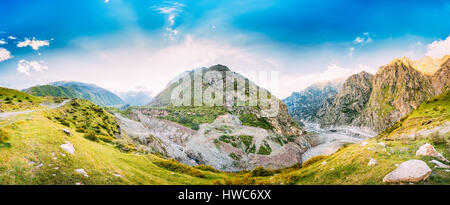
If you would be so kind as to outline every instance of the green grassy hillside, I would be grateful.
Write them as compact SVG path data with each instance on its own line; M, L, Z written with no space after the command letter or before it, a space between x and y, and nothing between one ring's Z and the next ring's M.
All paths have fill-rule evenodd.
M26 92L35 96L52 96L68 98L80 98L83 96L73 89L74 88L61 86L43 85L39 85L41 86L35 86L25 90L25 92Z
M40 107L39 106L39 104L45 101L46 99L33 96L26 93L22 92L12 89L0 87L0 112L12 111L19 110L23 110Z
M217 173L186 166L176 162L163 159L154 155L135 152L125 152L117 147L114 143L109 143L102 141L93 141L87 138L85 133L77 132L77 129L86 125L86 129L108 136L109 131L115 133L114 123L110 122L110 115L100 108L87 101L78 100L57 109L13 116L6 120L0 120L1 133L8 136L6 140L0 142L0 184L130 184L209 184L213 181L225 177L224 173ZM69 142L74 146L76 152L72 155L65 152L59 145ZM89 176L85 177L74 171L78 169L84 169ZM100 121L105 118L110 127L103 127ZM67 129L71 132L70 136L64 133L62 129ZM76 115L78 121L71 121Z

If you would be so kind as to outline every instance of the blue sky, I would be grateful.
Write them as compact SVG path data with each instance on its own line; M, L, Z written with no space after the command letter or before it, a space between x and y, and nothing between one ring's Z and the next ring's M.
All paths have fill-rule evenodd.
M0 4L0 69L0 85L20 89L59 80L73 80L93 83L116 92L140 90L156 93L165 87L168 81L182 71L197 67L224 64L237 71L274 70L280 72L280 97L285 97L293 91L297 91L314 82L346 76L364 69L375 73L377 68L395 58L405 56L418 60L428 54L437 57L449 51L450 17L450 0L430 1L350 1L252 0L229 1L215 0L177 1L133 0L43 0L39 1L23 0L2 0Z

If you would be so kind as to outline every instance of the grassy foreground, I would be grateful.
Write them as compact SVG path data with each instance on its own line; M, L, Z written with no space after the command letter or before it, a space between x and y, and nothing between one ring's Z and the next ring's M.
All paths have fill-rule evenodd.
M116 131L110 115L101 108L85 100L75 100L58 109L16 115L5 119L0 119L0 185L13 184L84 184L88 185L99 184L222 184L226 185L243 184L383 184L382 180L384 176L395 169L396 165L411 159L420 159L426 162L433 171L429 179L418 184L450 184L450 173L444 169L436 168L430 161L434 158L428 157L416 157L415 152L423 144L430 143L447 158L450 159L450 133L437 133L418 138L395 138L411 129L415 132L448 122L450 99L448 93L426 101L416 110L382 134L366 141L367 145L355 144L346 145L333 155L327 157L321 156L315 157L300 165L279 170L267 170L262 168L236 173L222 173L208 166L189 167L172 160L163 159L155 155L132 151L126 152L108 139L114 140L112 133ZM64 151L59 145L69 142L75 147L75 153L72 155ZM85 135L91 132L104 137L94 141ZM373 166L367 165L371 158L377 160L377 164ZM77 169L82 169L87 173L88 177L76 172ZM70 131L70 136L63 132L63 128ZM379 144L382 141L386 146ZM43 100L37 97L37 101Z

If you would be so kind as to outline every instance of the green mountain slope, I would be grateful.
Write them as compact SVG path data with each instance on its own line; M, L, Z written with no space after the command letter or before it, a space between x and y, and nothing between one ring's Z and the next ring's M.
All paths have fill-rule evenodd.
M66 184L70 185L79 184L210 184L215 180L226 177L226 175L205 167L194 168L144 152L140 151L133 142L123 138L117 139L118 128L113 116L100 107L86 100L76 99L59 108L11 116L6 119L0 119L0 184ZM71 154L63 149L61 145L69 143L74 147L75 151ZM18 95L28 96L20 91L14 91ZM32 99L43 100L39 96ZM88 175L84 177L80 169ZM203 171L207 168L211 171Z
M78 98L85 99L89 100L94 103L101 106L107 106L122 105L126 103L123 100L115 94L105 89L92 84L70 81L58 81L60 82L55 82L48 85L35 86L24 90L26 92L32 94L36 96L53 96L69 98Z
M83 96L82 95L70 87L59 86L45 85L42 85L38 86L34 86L23 91L32 95L37 96L53 96L67 98L80 98Z

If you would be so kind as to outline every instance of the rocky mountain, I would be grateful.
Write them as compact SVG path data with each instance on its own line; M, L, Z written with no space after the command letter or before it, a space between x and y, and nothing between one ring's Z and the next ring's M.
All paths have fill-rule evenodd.
M133 106L142 106L146 105L152 101L153 99L152 95L151 97L151 92L141 91L130 91L126 92L123 92L119 93L119 97L124 100L125 103L130 105Z
M290 96L284 99L283 100L287 107L290 115L297 121L315 121L317 120L316 116L319 109L320 105L324 100L336 95L342 84L344 80L342 79L337 79L337 80L314 84L310 86L299 92L295 92Z
M399 59L395 59L388 64L380 68L374 76L367 73L361 73L348 78L336 96L328 99L323 102L316 117L320 118L321 126L326 127L340 125L350 125L366 127L378 132L382 131L389 127L416 108L424 101L447 90L449 86L449 67L450 63L449 56L445 56L444 58L440 59L425 58L418 61L413 61L405 57Z
M346 80L337 94L323 101L320 105L317 112L317 116L320 120L320 124L324 126L348 125L353 123L353 120L357 118L360 114L368 100L372 91L372 83L373 75L366 72L360 72L362 73L355 74L346 79Z
M266 90L261 89L255 84L240 74L231 71L227 66L218 65L198 70L202 75L207 75L208 71L214 71L222 76L215 79L203 81L201 87L192 88L188 86L181 86L181 89L192 90L191 96L198 91L202 92L212 87L221 88L214 92L214 96L223 95L227 82L237 79L245 83L245 93L236 92L224 98L224 106L209 106L203 103L198 106L175 106L170 100L173 94L183 82L174 80L162 92L157 95L149 108L131 109L126 117L133 122L123 119L124 116L118 116L123 131L135 138L147 139L151 134L161 142L155 147L165 147L163 154L176 159L181 162L192 165L199 164L205 164L210 165L217 169L231 171L250 169L260 166L271 168L279 168L293 165L301 162L301 155L310 147L309 140L303 128L299 126L289 114L286 105ZM262 95L265 91L269 94L268 102L259 101L256 105L252 105L247 99L251 94ZM194 70L183 74L177 79L182 79L188 75L195 79ZM246 102L240 106L226 102L237 102L242 100ZM131 127L144 127L145 131L137 131ZM234 84L234 92L239 85ZM187 83L194 84L193 80Z
M26 92L32 94L36 96L51 96L73 98L78 98L85 99L89 100L94 103L101 106L111 106L125 104L125 102L119 97L113 93L105 89L92 84L83 83L79 82L71 81L57 81L59 82L54 82L47 85L41 85L32 87L24 90Z

